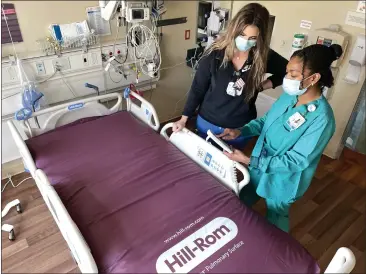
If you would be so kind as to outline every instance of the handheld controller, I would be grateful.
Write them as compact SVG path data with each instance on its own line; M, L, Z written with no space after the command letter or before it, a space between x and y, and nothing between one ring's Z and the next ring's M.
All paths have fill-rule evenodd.
M209 130L207 132L207 136L206 141L211 138L214 142L215 142L226 151L230 153L233 153L232 149L223 141L217 137Z

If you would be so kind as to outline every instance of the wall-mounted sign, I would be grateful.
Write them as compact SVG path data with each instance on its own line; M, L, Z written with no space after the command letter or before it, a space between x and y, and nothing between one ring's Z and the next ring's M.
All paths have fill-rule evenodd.
M348 11L347 14L345 21L345 24L348 25L358 27L365 29L365 13L361 13L352 11Z
M311 29L312 23L311 21L305 20L301 20L300 27L301 28L307 29Z
M16 13L14 5L15 4L5 3L0 6L2 6L1 17L1 44L7 44L12 42L23 42L23 40Z

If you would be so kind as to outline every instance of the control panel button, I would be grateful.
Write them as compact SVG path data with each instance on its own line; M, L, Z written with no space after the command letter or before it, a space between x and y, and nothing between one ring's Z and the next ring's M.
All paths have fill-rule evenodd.
M206 161L204 161L206 165L210 166L210 165L212 158L211 154L207 153L206 152L205 160Z

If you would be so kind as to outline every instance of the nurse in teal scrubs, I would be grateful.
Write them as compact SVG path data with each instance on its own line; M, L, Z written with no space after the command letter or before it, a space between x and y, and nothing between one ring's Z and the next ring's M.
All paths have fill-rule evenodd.
M289 232L289 211L290 205L302 196L308 188L310 184L322 154L324 150L335 131L335 120L332 109L322 93L325 87L331 88L334 81L330 67L333 62L341 56L343 50L338 44L328 47L321 45L312 45L294 53L287 66L287 73L283 82L284 92L267 113L262 117L252 121L240 130L234 129L227 129L217 137L228 140L241 136L259 136L258 140L250 158L238 150L225 154L231 159L245 164L249 166L251 181L240 193L240 198L246 205L251 206L261 197L265 199L267 207L267 220L284 231Z

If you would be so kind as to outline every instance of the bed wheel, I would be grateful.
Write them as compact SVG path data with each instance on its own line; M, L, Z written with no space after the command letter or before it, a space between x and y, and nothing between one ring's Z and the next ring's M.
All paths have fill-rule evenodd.
M19 204L16 206L16 210L18 213L22 213L23 211L21 204Z
M15 234L13 228L9 233L9 239L10 241L14 241L15 239Z

